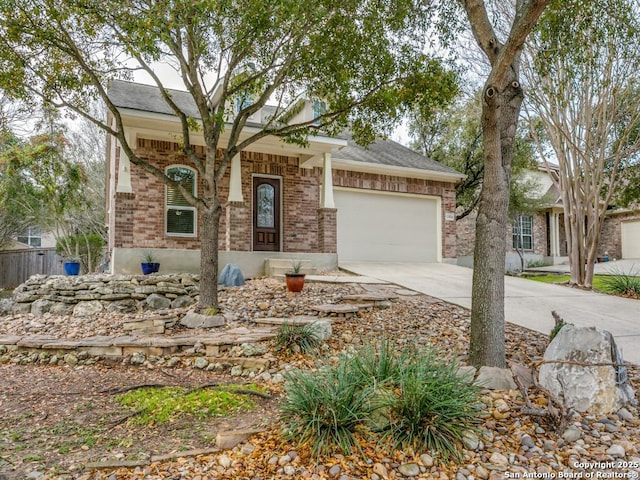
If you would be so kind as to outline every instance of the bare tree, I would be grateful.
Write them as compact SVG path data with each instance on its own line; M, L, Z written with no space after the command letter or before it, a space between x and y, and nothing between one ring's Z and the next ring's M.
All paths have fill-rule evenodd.
M531 36L524 75L530 88L528 109L536 115L531 121L531 131L537 143L541 156L545 156L547 143L551 148L551 157L558 161L559 175L551 177L561 194L572 284L591 288L600 234L605 215L619 186L624 172L637 163L640 150L640 51L636 43L640 33L640 9L638 0L593 0L549 9L543 18L535 35ZM544 128L541 136L538 126L539 121Z

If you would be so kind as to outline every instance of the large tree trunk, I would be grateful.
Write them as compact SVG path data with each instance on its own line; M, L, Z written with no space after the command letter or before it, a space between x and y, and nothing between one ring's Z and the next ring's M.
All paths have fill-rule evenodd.
M508 207L511 166L514 154L514 140L518 117L523 98L523 93L514 73L508 77L506 87L487 84L484 89L483 102L484 178L477 217L472 296L471 337L469 360L471 364L478 366L506 367L506 358L504 336L504 277L506 248L505 235L509 227Z
M472 295L471 333L469 353L469 362L476 366L490 366L504 368L506 364L504 322L504 275L505 271L506 235L509 223L508 217L509 185L514 149L514 142L519 113L524 96L518 78L522 47L528 35L546 6L548 0L516 0L515 5L515 14L509 35L504 44L499 41L490 20L484 0L458 0L465 10L476 41L490 62L491 68L483 93L483 111L482 116L484 155L484 178L477 218Z
M205 191L203 197L209 200L207 205L203 210L201 220L201 234L200 232L201 246L199 300L199 310L211 307L218 308L218 284L217 284L219 265L219 254L218 250L220 217L222 211L218 195L216 182L212 178L212 181L205 181Z

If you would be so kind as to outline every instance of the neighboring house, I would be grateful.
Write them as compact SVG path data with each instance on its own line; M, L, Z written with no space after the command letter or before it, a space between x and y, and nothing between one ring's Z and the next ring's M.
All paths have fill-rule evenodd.
M276 137L266 137L253 144L233 160L220 185L223 206L219 245L221 267L228 263L237 263L246 276L263 275L266 258L309 259L317 270L335 269L339 260L423 262L456 261L455 185L463 175L392 141L378 140L367 148L360 147L348 138L329 137L319 133L310 137L307 148L286 144ZM161 265L161 271L198 271L200 240L197 210L187 204L179 193L131 163L111 137L108 144L107 179L110 268L113 273L138 273L140 260L145 251L152 250ZM125 132L138 155L174 177L187 178L195 192L202 187L202 181L186 160L177 143L179 136L178 120L162 100L156 87L115 80L109 91L110 98L119 109L125 125ZM184 91L171 91L173 99L186 112L195 115L191 97ZM322 107L307 101L298 114L313 120ZM251 117L245 129L255 129L270 112L269 106ZM192 143L204 147L203 139L194 133Z
M520 250L527 264L543 265L568 264L567 247L562 199L550 176L556 174L554 168L547 169L542 166L538 170L526 172L529 178L534 178L538 185L536 196L540 204L535 212L522 214L516 216L511 227L506 233L507 241L507 251L505 260L506 270L520 270L521 263L516 248ZM597 256L600 260L627 259L640 258L640 210L612 209L607 212L601 233ZM472 267L475 238L475 223L476 217L474 213L457 222L457 242L458 264Z
M53 234L49 232L45 233L41 232L37 227L30 227L16 237L13 243L5 248L5 250L18 250L34 248L55 248L56 244L56 240Z

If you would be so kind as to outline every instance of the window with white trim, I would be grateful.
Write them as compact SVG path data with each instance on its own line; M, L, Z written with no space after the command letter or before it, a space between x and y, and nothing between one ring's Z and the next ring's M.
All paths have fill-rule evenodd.
M327 110L326 104L324 101L318 100L313 100L313 118L316 119L325 114L326 114ZM313 123L316 125L320 125L321 121L322 120L317 120Z
M42 247L42 236L40 231L35 227L29 227L26 232L23 233L17 237L17 241L24 244L28 245L31 247Z
M512 231L513 233L513 248L523 250L533 250L533 217L530 215L518 215L514 222Z
M174 236L196 236L196 231L197 209L189 205L186 199L176 186L166 185L166 234ZM196 194L196 182L197 178L195 170L185 166L173 166L166 169L166 175L175 181L180 183L195 196Z

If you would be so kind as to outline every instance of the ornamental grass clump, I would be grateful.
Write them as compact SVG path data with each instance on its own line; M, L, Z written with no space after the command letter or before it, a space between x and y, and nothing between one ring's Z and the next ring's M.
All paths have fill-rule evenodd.
M389 399L389 403L386 407L389 413L389 422L382 432L384 438L395 448L406 448L411 447L417 450L427 450L438 453L445 462L452 460L461 461L463 438L470 432L475 431L479 421L479 398L480 388L472 383L472 379L459 375L457 362L448 362L437 357L433 351L420 351L411 356L395 378L393 388L394 396Z
M640 271L631 271L627 274L620 270L613 270L611 275L603 276L601 283L607 292L634 297L640 296Z
M315 323L298 325L294 324L284 323L278 330L276 336L273 341L276 351L280 352L295 353L310 353L316 350L322 345L322 341L318 327Z
M286 398L281 408L282 418L285 423L285 434L289 439L298 440L301 444L310 443L314 455L330 455L336 450L348 455L355 449L359 449L356 433L365 422L369 414L369 401L370 389L356 381L352 373L341 364L336 367L323 369L317 372L296 371L288 375L285 384Z
M336 366L328 367L317 372L298 372L290 376L285 384L286 397L282 410L288 436L304 443L310 443L314 452L322 454L332 452L336 449L347 455L357 446L357 435L372 435L393 448L421 450L434 452L444 462L461 459L462 439L479 424L479 398L480 388L474 385L471 378L459 376L457 363L439 358L434 351L409 347L398 350L391 342L385 341L377 345L367 345L349 355L343 355Z

